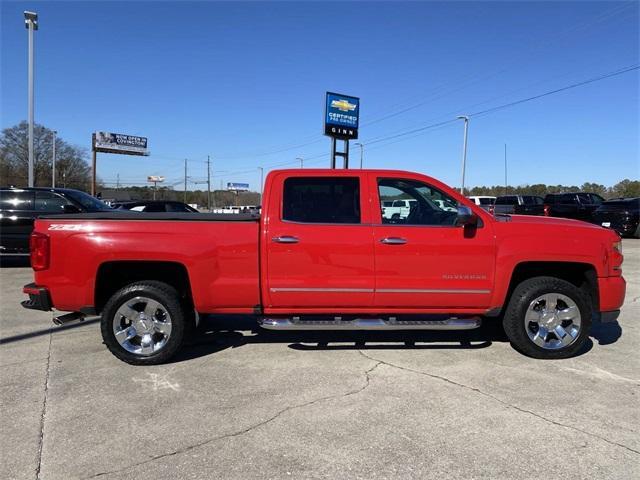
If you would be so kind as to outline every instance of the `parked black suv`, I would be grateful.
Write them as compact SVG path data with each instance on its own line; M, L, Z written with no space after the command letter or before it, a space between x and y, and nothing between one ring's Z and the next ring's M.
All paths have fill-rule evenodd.
M102 202L91 196L78 190L58 188L0 188L0 254L29 254L29 237L33 229L34 220L40 215L63 214L86 212L96 212L112 209Z
M544 201L545 216L560 217L581 220L589 222L593 222L593 214L597 208L601 205L604 200L601 196L593 193L583 192L575 193L564 193L546 194Z
M614 229L620 236L633 236L640 239L640 197L636 198L620 198L606 201L599 206L595 211L593 215L593 222L604 227Z
M531 195L505 195L503 196L498 196L493 206L489 208L489 212L495 214L508 214L531 215L544 215L544 207L542 197Z

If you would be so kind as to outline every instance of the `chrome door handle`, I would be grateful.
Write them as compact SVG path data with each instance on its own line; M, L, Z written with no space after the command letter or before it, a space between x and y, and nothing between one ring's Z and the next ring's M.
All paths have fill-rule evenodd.
M407 240L403 238L397 237L387 237L379 241L384 244L397 245L407 244Z
M280 243L294 244L299 242L299 238L292 236L279 236L277 237L273 237L272 240L273 242Z

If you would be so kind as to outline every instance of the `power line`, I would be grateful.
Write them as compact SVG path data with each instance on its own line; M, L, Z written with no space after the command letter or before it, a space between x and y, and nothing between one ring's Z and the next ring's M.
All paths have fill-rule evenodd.
M632 65L634 66L627 67L580 82L569 85L553 90L537 95L518 100L484 110L470 114L468 116L477 116L486 114L537 99L557 93L575 88L620 75L632 71L639 69L640 65Z

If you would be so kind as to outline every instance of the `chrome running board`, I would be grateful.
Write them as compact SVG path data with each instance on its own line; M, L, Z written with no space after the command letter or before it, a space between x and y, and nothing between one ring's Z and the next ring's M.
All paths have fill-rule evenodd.
M481 327L481 317L460 318L454 317L435 320L399 320L395 317L381 318L359 318L344 320L340 316L333 319L318 319L306 320L299 317L286 318L272 317L265 317L258 320L259 325L263 328L270 330L357 330L467 330Z

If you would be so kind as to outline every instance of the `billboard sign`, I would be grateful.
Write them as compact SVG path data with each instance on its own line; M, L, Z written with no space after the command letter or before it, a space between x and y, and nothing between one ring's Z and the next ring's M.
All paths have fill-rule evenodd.
M359 115L360 111L359 98L330 92L326 92L325 117L325 135L348 140L348 139L358 139Z
M240 192L238 191L248 191L249 189L249 184L245 183L238 183L228 182L227 185L227 190Z
M93 135L93 151L100 152L134 155L149 155L147 148L147 138L145 137L98 131Z
M153 183L159 183L164 182L165 178L164 176L148 176L147 179L148 182Z

